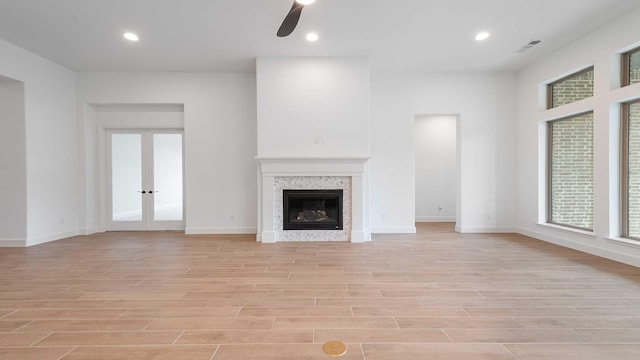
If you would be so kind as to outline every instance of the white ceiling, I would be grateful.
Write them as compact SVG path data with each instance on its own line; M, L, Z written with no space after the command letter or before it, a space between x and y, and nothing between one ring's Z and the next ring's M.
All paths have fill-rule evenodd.
M276 32L294 0L0 0L0 38L78 71L254 71L256 56L371 56L374 70L410 71L414 72L515 70L604 24L640 5L639 0L319 0L304 9L298 28L288 38L276 38ZM141 41L135 44L127 43L121 36L126 29L140 34ZM493 36L484 43L476 43L472 37L480 30L489 30ZM523 55L516 51L531 40L544 41ZM307 43L304 36L311 29L321 36L317 43Z

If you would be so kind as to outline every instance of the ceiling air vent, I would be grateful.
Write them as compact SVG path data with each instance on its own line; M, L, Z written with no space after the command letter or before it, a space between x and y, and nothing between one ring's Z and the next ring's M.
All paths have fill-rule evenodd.
M533 47L541 43L541 40L533 40L531 41L517 51L519 53L523 53L529 50Z

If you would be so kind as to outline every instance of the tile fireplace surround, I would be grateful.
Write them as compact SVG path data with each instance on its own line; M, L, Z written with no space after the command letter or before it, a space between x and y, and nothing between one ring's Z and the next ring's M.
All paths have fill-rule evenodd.
M369 158L361 157L327 158L309 158L257 157L260 167L258 222L258 229L257 240L266 243L274 243L280 241L337 241L366 242L371 240L368 224L368 193L366 185L366 166ZM283 230L282 217L282 193L283 189L344 189L343 210L344 230Z

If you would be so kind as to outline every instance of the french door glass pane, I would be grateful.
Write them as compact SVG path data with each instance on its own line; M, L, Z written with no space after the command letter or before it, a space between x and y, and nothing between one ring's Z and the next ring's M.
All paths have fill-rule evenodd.
M154 148L154 220L159 221L179 221L183 220L183 188L182 183L183 179L182 150L182 134L154 134L153 144Z
M628 132L628 185L628 236L636 238L640 238L640 103L634 103L629 105Z
M142 172L141 135L137 134L112 134L112 221L142 221L142 204L143 198L138 191L142 191Z

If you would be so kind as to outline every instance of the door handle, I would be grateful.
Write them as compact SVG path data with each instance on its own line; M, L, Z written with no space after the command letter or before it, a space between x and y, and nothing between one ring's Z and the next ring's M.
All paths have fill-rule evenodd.
M145 191L136 191L139 193L144 194L147 192Z

